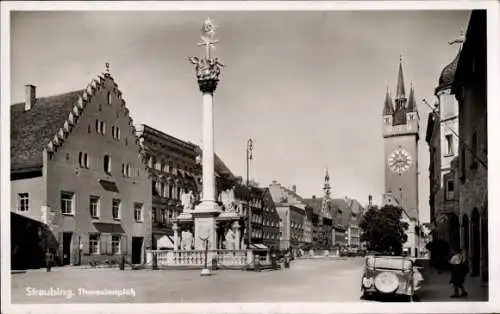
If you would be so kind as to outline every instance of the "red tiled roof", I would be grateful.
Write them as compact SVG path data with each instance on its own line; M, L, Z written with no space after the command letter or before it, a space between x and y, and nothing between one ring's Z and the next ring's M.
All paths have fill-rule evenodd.
M85 90L79 90L71 92L42 98L37 98L35 103L29 111L24 110L25 106L24 102L11 105L11 172L21 171L27 168L33 168L35 169L43 167L43 150L63 125L73 107Z

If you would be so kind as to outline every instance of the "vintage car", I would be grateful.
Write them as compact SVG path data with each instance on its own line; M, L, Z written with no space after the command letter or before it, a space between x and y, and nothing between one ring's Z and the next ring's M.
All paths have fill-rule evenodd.
M401 256L385 256L369 255L365 257L365 263L361 283L361 290L363 294L363 298L378 294L389 295L405 295L409 296L412 302L415 298L415 292L420 289L423 278L418 267L414 266L412 258Z

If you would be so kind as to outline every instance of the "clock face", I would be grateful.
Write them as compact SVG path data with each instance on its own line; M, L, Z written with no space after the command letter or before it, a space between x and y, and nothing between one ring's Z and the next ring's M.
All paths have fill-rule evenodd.
M397 149L391 153L388 159L388 164L391 171L396 172L400 174L406 171L411 167L412 163L412 159L410 153L405 150L401 148L400 148L398 149Z

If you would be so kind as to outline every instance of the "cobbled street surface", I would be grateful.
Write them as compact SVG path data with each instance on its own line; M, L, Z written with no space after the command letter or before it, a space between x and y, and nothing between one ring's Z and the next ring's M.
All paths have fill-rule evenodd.
M351 258L347 259L306 259L293 261L290 268L274 271L253 272L237 270L221 270L208 277L200 277L200 270L132 270L120 271L116 269L54 269L48 273L41 270L12 275L12 303L73 303L170 302L326 302L360 302L360 279L363 262L363 258ZM93 289L134 289L136 296L83 296L78 293L78 288ZM62 296L28 296L27 288L48 289L50 288L71 289L75 295L69 299Z

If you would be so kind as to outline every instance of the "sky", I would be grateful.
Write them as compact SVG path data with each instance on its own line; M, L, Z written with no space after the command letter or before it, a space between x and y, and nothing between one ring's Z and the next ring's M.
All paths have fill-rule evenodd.
M395 95L399 60L401 55L407 94L412 83L415 90L420 119L419 168L419 198L421 221L429 221L429 153L425 137L428 109L421 99L435 103L434 91L441 71L456 55L458 48L447 43L466 30L470 11L278 11L190 12L186 11L126 12L83 11L76 12L14 12L11 21L11 103L24 101L24 84L37 85L37 96L42 97L84 88L98 74L104 71L106 62L110 63L110 71L122 92L135 124L146 124L178 138L202 145L202 98L196 82L194 68L187 58L191 56L200 56L205 52L198 46L200 29L206 17L210 17L216 25L219 42L215 52L225 66L214 98L215 150L235 175L246 176L246 141L252 137L254 150L250 170L251 177L265 187L275 180L286 186L296 185L298 193L304 197L321 196L325 171L328 167L333 198L351 197L366 205L370 193L376 204L380 204L384 190L384 144L382 134L382 111L387 88Z

